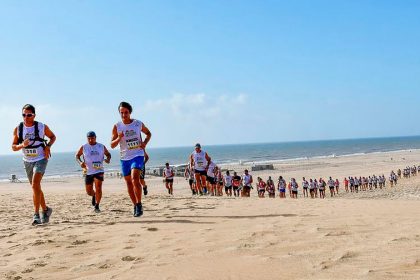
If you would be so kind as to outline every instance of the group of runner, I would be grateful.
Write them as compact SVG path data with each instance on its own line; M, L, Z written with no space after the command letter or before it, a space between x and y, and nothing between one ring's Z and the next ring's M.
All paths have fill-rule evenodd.
M47 206L44 194L41 188L41 181L46 169L51 154L50 150L57 138L48 126L35 120L36 113L34 105L26 104L22 109L23 120L14 130L13 134L12 151L22 150L25 170L33 191L34 212L32 225L47 224L52 213L52 208ZM138 217L143 214L142 200L142 188L145 195L147 194L147 188L144 178L144 165L148 158L145 149L151 138L151 133L144 123L139 120L131 118L132 106L126 102L121 102L118 107L121 120L114 125L112 131L111 148L120 147L120 160L122 175L124 177L128 193L134 208L133 216ZM111 155L104 145L96 141L96 133L90 130L87 134L87 143L81 146L76 154L76 158L82 169L86 170L85 182L86 192L91 198L91 202L95 212L100 212L100 203L102 195L102 183L104 179L104 163L110 163ZM143 141L142 134L147 135Z

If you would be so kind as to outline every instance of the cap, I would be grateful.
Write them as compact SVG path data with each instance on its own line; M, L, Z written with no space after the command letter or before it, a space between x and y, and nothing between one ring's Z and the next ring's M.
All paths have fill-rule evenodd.
M195 147L197 148L201 148L201 145L198 143L196 143Z
M90 131L87 133L87 137L96 137L96 135L94 131Z

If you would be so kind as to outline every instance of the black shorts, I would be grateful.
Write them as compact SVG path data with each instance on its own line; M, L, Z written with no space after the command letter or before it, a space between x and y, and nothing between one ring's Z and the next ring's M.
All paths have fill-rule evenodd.
M292 189L292 194L296 194L297 196L298 192L299 191L293 191Z
M246 192L249 192L251 189L251 187L249 186L243 186L243 190Z
M227 191L232 189L232 186L225 186L225 190L227 193Z
M215 181L215 178L213 177L207 176L207 182L208 182L213 185L213 184L217 183Z
M207 174L206 170L201 170L203 171L197 170L195 170L194 173L196 174L200 174L200 176L206 176Z
M223 182L224 181L218 183L219 186L223 186Z
M173 177L172 179L166 178L165 181L167 183L173 183Z
M189 185L192 186L194 182L194 180L193 179L189 179Z
M240 190L239 189L239 186L237 187L233 186L233 190L236 191Z
M262 194L260 193L264 194L265 192L265 190L258 190L258 193Z
M86 175L85 180L85 184L88 185L92 185L94 183L94 179L101 180L99 181L104 181L104 173L102 172L100 173L98 173L90 175Z
M330 190L334 190L334 186L329 186Z

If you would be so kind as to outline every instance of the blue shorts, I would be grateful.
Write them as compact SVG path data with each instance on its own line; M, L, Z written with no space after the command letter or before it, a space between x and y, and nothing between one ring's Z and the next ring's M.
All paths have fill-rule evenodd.
M138 156L130 160L120 160L121 162L121 167L123 177L131 175L131 170L134 169L142 170L142 168L144 165L144 156Z

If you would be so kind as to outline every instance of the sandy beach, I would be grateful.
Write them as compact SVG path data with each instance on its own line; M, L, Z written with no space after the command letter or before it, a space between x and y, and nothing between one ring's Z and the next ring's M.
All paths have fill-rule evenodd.
M132 207L123 181L116 178L106 178L103 189L102 213L94 214L89 198L85 193L82 178L71 178L60 181L44 181L43 188L47 202L54 210L50 224L35 227L31 226L32 210L32 191L27 183L0 183L0 211L6 221L0 225L0 279L420 279L420 175L407 179L401 179L396 187L362 192L355 194L341 192L337 198L313 199L303 198L300 192L299 199L259 199L254 188L250 198L204 197L192 197L186 179L175 178L173 198L167 195L161 178L147 178L150 194L143 199L144 215L139 218L132 217ZM282 174L287 180L295 176L300 184L302 176L309 178L332 176L341 180L346 176L388 175L391 170L420 164L420 151L405 151L343 157L291 161L275 164L275 170L252 172L254 179L259 176L266 180L269 175L275 178ZM240 173L251 166L228 166Z

